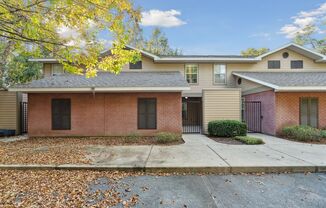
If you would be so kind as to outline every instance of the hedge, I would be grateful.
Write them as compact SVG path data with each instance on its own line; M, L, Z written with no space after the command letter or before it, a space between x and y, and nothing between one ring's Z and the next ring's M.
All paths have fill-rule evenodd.
M303 141L307 142L310 141L320 141L320 139L324 136L324 132L321 131L321 130L307 126L290 126L282 129L282 136L286 137L286 138L299 141Z
M164 144L176 142L181 141L182 139L181 135L179 134L168 132L161 132L157 134L156 133L156 138L158 143Z
M208 123L208 129L209 135L213 136L222 137L229 137L242 136L246 136L247 132L247 125L244 123L239 121L233 120L218 120L216 121L212 121Z

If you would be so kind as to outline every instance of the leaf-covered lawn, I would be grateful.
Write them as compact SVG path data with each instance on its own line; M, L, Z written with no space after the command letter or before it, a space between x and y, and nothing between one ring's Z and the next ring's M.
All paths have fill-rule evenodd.
M89 163L85 156L86 155L85 146L86 145L84 141L79 139L64 139L42 138L36 139L30 139L18 141L7 143L0 143L0 164L85 164Z
M134 206L138 201L138 195L132 195L127 198L125 194L118 191L118 183L122 178L133 175L139 175L143 173L114 172L98 171L62 171L57 170L45 171L46 170L34 171L2 170L0 172L0 207L109 207L121 204L126 207ZM91 191L90 184L97 184L99 178L105 178L109 188L105 189L99 189L95 191Z
M159 144L156 137L133 137L102 137L94 138L96 137L74 138L33 138L5 143L0 141L0 164L88 164L91 162L87 158L87 148L91 145L100 145L104 146L121 145L150 145ZM163 145L178 144L184 143L181 138L180 141L168 143Z

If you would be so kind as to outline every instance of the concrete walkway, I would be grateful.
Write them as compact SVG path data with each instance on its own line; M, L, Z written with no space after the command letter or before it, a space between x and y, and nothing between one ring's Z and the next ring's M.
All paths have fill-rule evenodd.
M197 170L204 171L229 172L283 172L326 171L326 145L308 144L299 143L261 134L249 134L264 139L265 145L231 145L218 143L208 138L204 135L194 134L183 135L186 144L170 146L119 146L113 147L93 146L88 149L90 153L89 157L94 165L102 167L135 168L143 168L151 171L168 169L172 171L179 169L195 171Z
M157 171L183 171L229 173L252 172L317 172L326 171L326 145L309 144L299 143L261 134L250 134L248 135L258 137L264 140L265 145L233 145L218 143L210 139L204 135L194 134L187 134L183 136L185 143L180 145L166 146L89 146L87 150L89 154L87 156L91 161L90 165L67 164L65 165L45 165L41 166L35 165L26 165L27 168L35 168L39 167L49 169L114 169L136 169L154 172ZM0 168L24 168L26 166L13 165L0 165Z

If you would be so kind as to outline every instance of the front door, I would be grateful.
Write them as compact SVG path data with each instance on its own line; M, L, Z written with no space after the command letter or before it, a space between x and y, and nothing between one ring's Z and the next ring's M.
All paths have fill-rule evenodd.
M183 133L201 133L202 127L202 105L201 98L183 98L182 101L182 117L183 129Z

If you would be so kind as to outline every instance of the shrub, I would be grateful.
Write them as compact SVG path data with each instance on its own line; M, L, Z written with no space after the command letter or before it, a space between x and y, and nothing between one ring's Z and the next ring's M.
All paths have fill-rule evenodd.
M263 140L259 138L247 136L236 136L235 139L249 145L264 144Z
M131 133L127 135L124 140L126 143L132 143L137 141L140 137L141 136L137 133Z
M320 141L321 138L323 133L318 129L307 126L290 126L282 129L282 135L287 138L299 141Z
M246 124L235 120L220 120L218 121L212 121L208 123L208 129L209 135L213 136L224 137L244 136L246 136L247 132L247 128Z
M322 130L321 129L320 134L322 138L326 138L326 130Z
M156 135L157 142L163 144L176 142L180 140L181 140L181 135L179 134L168 132L161 132Z

